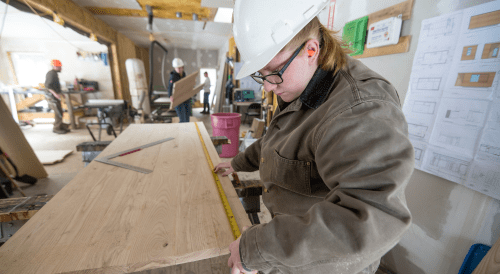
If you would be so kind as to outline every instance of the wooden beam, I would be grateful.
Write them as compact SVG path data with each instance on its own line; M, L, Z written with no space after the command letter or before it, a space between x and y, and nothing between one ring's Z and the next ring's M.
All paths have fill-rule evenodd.
M9 63L9 67L13 76L13 84L15 85L19 85L17 78L17 76L14 67L11 55L11 52L6 52Z
M71 1L63 0L23 0L21 1L28 4L32 7L38 10L49 14L57 13L65 22L70 24L85 32L89 33L93 32L100 38L111 43L116 42L116 31L106 23L96 17L89 11L79 6Z
M16 107L18 111L32 106L41 101L45 100L45 96L42 94L33 94L32 97L26 97L23 101L16 103Z
M182 20L186 20L187 17L189 21L192 20L192 13L198 14L199 20L210 20L212 13L212 9L208 8L201 8L189 10L180 10L176 8L169 9L153 8L153 14L155 18L171 19ZM86 7L90 12L95 15L111 15L120 16L143 17L148 17L148 13L144 10L130 9L108 8L94 7ZM180 12L184 15L180 18L176 17L176 12Z

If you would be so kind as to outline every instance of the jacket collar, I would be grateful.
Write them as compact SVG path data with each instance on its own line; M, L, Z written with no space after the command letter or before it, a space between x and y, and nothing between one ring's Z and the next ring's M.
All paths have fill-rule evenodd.
M295 100L289 103L285 102L278 96L278 103L280 110L292 111L296 111L300 109L304 105L309 108L317 109L328 97L331 92L330 88L334 81L336 77L333 73L334 70L328 71L322 70L319 66L308 84L305 89L299 97L298 100Z
M318 67L318 68L308 84L305 89L300 96L299 99L304 105L310 108L316 109L324 102L331 92L331 87L336 77L333 73L333 71L326 71Z

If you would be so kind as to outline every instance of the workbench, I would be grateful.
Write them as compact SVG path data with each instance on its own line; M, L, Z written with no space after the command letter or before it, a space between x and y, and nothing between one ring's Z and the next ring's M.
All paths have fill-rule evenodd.
M93 161L57 194L0 248L0 273L130 273L165 267L165 273L175 273L179 270L199 269L205 273L228 273L230 268L222 269L228 257L228 245L235 240L208 164L194 123L156 124L131 125L98 156L106 157L128 149L140 146L170 137L174 139L112 160L153 170L149 175L115 166ZM250 222L228 177L219 177L240 230ZM200 132L214 165L221 162L217 154L204 125L199 122Z

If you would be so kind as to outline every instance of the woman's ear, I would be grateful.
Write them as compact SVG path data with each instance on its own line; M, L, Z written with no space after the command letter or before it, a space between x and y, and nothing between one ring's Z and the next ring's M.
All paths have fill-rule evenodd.
M311 64L315 63L317 61L319 54L319 41L316 39L311 39L306 43L305 48L305 50L307 54L308 62Z

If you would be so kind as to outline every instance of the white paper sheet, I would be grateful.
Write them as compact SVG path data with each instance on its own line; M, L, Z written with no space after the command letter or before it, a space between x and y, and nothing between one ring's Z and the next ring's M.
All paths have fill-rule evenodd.
M422 21L418 47L415 56L408 90L403 109L408 122L410 138L414 146L416 168L458 183L500 200L500 38L500 24L479 26L474 23L483 15L500 9L500 0L492 2Z

